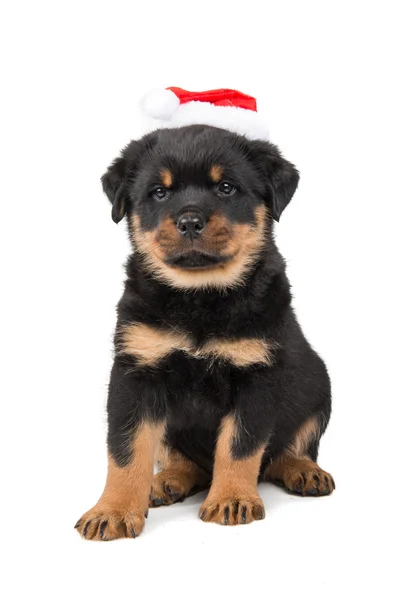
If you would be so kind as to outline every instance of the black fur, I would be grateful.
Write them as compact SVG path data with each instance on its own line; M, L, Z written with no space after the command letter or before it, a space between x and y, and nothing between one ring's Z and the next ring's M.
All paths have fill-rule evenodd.
M228 290L179 290L157 279L144 263L140 253L134 252L127 262L125 290L118 306L118 325L135 322L187 332L200 345L212 336L234 339L244 337L271 339L279 345L273 366L254 365L247 368L237 368L226 362L193 358L177 350L155 367L139 367L133 357L125 354L116 356L111 376L108 404L108 443L110 452L122 467L131 459L126 436L143 419L156 422L167 418L169 443L211 473L218 427L224 415L234 412L239 430L232 447L233 458L247 457L262 444L269 444L264 463L279 455L289 444L298 428L311 416L318 416L322 434L329 420L331 407L329 378L324 364L305 338L291 306L291 293L284 262L273 239L273 219L278 220L295 192L299 176L291 163L283 159L276 147L267 142L253 141L213 127L193 126L179 129L158 131L128 145L102 178L104 190L111 202L113 219L118 222L126 215L131 229L131 214L139 214L143 231L152 231L167 213L173 216L184 206L201 206L205 214L216 206L233 223L253 223L255 207L265 204L268 210L264 244L260 256L246 276L245 284ZM236 184L237 192L230 198L220 198L206 175L212 164L224 164L224 178ZM177 183L165 201L158 201L152 192L159 183L160 168L170 168ZM316 461L319 438L309 448L310 457Z

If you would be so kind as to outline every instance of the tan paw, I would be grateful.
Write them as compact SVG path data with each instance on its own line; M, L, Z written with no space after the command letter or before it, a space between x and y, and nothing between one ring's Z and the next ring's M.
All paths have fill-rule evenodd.
M144 527L147 512L134 506L115 506L100 502L81 517L76 524L75 527L84 538L90 540L107 541L119 538L135 538L141 533Z
M210 493L199 510L199 516L203 521L216 523L224 525L231 525L246 524L256 520L261 520L265 518L265 512L263 503L261 499L258 495L253 495L245 496L232 494L228 496L213 494Z
M172 469L165 469L155 475L153 481L149 506L152 507L158 507L164 505L169 505L176 502L183 501L190 493L193 489L194 483L193 479L190 475L171 468Z
M335 483L332 476L313 463L310 462L310 464L305 466L300 470L296 468L287 468L283 474L283 483L287 490L293 493L299 494L303 496L319 496L331 494L335 488Z

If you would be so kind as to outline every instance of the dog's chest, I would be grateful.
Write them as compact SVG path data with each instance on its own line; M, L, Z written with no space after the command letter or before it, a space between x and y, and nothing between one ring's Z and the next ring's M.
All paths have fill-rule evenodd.
M245 368L256 364L270 366L273 362L276 345L273 341L262 338L240 336L235 338L218 335L210 335L199 341L196 336L177 328L169 327L162 328L142 323L123 324L118 333L118 343L117 352L134 356L137 361L138 366L149 367L161 367L166 359L177 353L183 358L200 360L210 365L216 362L229 365L238 368Z
M226 363L216 362L210 363L203 359L193 358L181 352L175 352L165 360L158 373L162 378L167 390L167 400L168 422L184 428L196 426L200 423L205 424L209 427L217 427L222 415L228 408L231 401L231 367Z

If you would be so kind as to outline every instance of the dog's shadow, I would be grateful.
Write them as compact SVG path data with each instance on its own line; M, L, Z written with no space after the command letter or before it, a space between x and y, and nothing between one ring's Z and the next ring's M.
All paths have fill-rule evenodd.
M207 496L207 491L203 491L187 498L182 502L178 502L172 505L154 508L150 508L148 523L146 523L146 531L155 530L172 521L186 521L190 518L197 518L201 506ZM266 515L268 515L275 511L283 508L288 504L294 501L304 501L301 496L290 494L282 488L269 482L263 482L258 485L259 494L264 503Z

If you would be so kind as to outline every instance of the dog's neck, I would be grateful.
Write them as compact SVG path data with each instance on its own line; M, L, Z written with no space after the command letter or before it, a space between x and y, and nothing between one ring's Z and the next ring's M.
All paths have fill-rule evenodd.
M119 320L149 320L160 325L178 326L193 332L202 331L206 334L229 335L230 331L245 331L258 320L265 323L288 309L291 299L289 284L285 272L285 262L273 242L265 250L259 259L247 273L244 285L232 289L216 290L208 289L182 290L176 289L158 279L147 270L140 256L136 253L130 256L126 268L128 278L125 285L125 291L119 306Z

